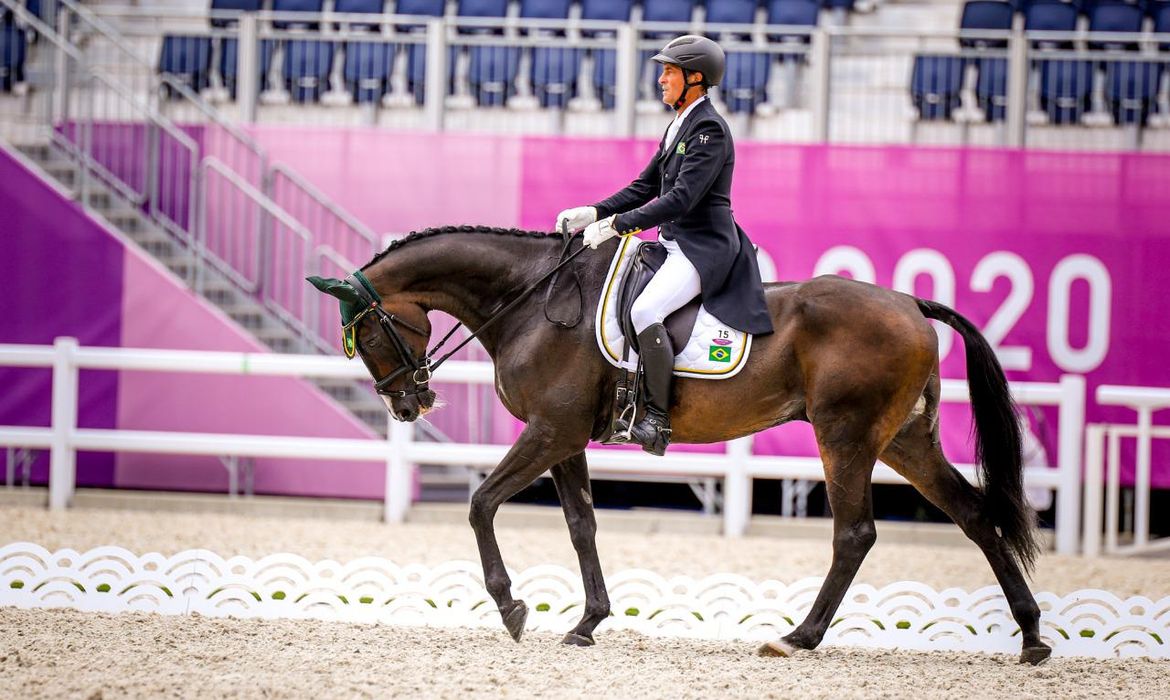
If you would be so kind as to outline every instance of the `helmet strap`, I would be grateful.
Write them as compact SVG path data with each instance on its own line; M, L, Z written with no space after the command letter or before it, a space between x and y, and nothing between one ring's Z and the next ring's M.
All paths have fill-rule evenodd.
M693 87L699 87L704 85L705 77L703 81L691 82L688 77L695 71L690 71L683 68L684 84L684 88L673 105L673 109L677 112L681 111L684 102L688 92Z

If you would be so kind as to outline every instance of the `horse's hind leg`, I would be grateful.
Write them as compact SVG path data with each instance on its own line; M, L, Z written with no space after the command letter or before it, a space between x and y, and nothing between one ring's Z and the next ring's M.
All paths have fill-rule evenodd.
M807 617L796 629L779 641L766 643L758 650L764 656L789 656L795 649L813 649L820 643L861 563L876 539L872 508L871 477L877 450L869 436L870 429L850 429L844 421L839 421L824 432L818 429L817 438L825 468L827 494L834 522L833 556L830 570Z
M506 628L516 642L520 640L528 613L527 606L521 601L512 599L511 581L503 562L494 531L493 521L498 508L509 498L530 484L546 470L580 451L581 446L570 448L565 446L566 441L560 440L552 428L533 421L522 432L503 460L472 495L469 519L475 534L483 568L486 588L496 603Z
M930 501L945 512L984 553L1007 599L1013 616L1021 630L1023 650L1020 659L1021 663L1040 664L1050 656L1051 648L1042 641L1039 632L1040 610L1027 584L1019 564L1002 538L997 534L995 525L981 516L981 492L964 478L946 459L939 446L935 430L926 415L919 415L902 429L881 455L881 459L904 477Z
M610 603L604 582L595 541L596 521L592 503L591 488L585 455L581 453L553 467L551 473L564 512L572 543L578 555L586 599L584 615L578 624L564 638L564 643L585 646L593 645L593 630L610 614Z

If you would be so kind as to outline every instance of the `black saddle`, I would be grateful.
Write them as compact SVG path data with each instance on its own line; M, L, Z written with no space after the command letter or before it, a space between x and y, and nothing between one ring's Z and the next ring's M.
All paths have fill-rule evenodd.
M647 285L652 277L660 268L668 256L666 249L659 242L641 242L638 246L628 264L629 268L622 281L617 297L618 322L629 348L638 351L637 335L630 319L630 310L634 301ZM675 353L681 350L689 339L694 327L701 304L700 298L698 296L666 318L665 325Z

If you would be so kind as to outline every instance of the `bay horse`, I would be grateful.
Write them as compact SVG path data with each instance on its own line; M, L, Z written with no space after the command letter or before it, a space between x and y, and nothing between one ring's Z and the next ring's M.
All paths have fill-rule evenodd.
M1020 427L1002 368L976 326L948 307L874 285L826 275L805 282L766 284L766 299L776 332L755 338L748 364L738 375L721 381L678 378L670 410L674 443L707 443L730 440L796 419L811 423L824 467L826 491L833 518L832 565L806 618L785 637L761 646L761 655L785 656L818 646L875 537L870 475L879 457L950 517L986 555L1022 633L1021 663L1041 664L1052 652L1039 635L1040 610L1024 578L1038 554L1034 516L1023 495ZM560 236L520 230L465 226L427 229L395 242L345 281L309 278L317 288L338 298L351 309L347 352L360 355L395 420L413 421L434 405L427 351L431 333L428 311L445 311L475 332L494 363L496 393L509 412L526 424L514 445L471 497L469 519L476 538L486 586L510 635L519 642L527 615L525 602L512 598L511 585L494 532L494 516L501 505L547 471L551 472L581 569L586 600L582 619L564 638L564 644L592 645L594 629L611 613L595 542L596 524L584 449L607 428L616 373L595 345L595 308L618 240L611 240L571 264L583 293L583 322L572 327L548 322L543 294L533 294L498 315L519 292L541 280L557 263L563 247ZM938 421L940 382L937 338L929 318L948 324L964 338L981 487L970 484L948 461L940 448Z

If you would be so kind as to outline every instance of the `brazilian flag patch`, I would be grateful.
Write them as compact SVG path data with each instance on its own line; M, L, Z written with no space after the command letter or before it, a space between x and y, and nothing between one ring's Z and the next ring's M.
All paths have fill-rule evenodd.
M720 346L713 345L709 347L709 353L708 357L709 361L725 363L729 363L731 360L731 353L729 348Z
M680 141L676 148L676 153L680 155L685 155L686 149L686 143Z

